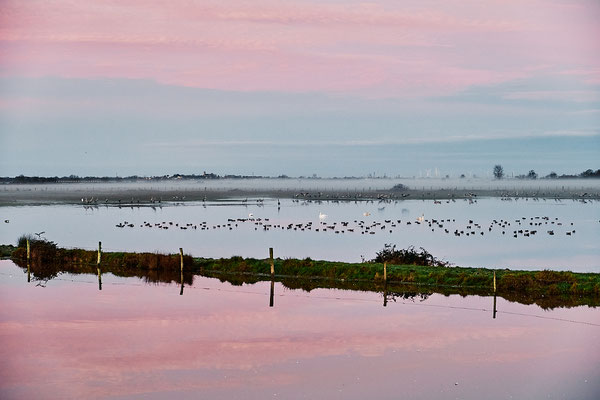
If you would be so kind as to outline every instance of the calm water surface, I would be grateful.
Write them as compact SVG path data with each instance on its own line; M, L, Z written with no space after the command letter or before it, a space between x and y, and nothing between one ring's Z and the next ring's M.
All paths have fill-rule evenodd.
M137 278L118 278L106 273L100 292L94 275L62 275L52 281L27 283L26 273L9 261L0 261L0 399L62 398L159 399L166 398L257 399L274 398L297 399L348 399L383 398L431 399L442 398L481 399L597 399L600 392L600 310L584 307L546 311L534 306L509 303L498 297L496 319L492 318L493 298L433 295L424 301L399 300L383 306L382 294L321 289L308 292L285 289L276 282L274 307L269 307L270 282L237 286L198 276L180 297L178 284L147 285Z
M97 248L98 241L102 241L104 250L177 252L180 246L191 255L219 258L235 255L260 258L268 257L268 247L275 247L275 256L360 262L362 257L370 259L387 243L395 243L402 249L412 245L425 248L436 256L461 266L481 266L485 267L570 270L586 272L600 272L600 202L584 202L544 200L505 201L495 198L486 198L473 203L463 200L436 204L432 201L409 200L389 203L375 202L308 203L299 201L268 199L258 205L253 198L243 205L240 199L232 202L188 203L179 206L147 207L89 207L68 205L0 207L0 219L11 221L1 225L0 243L14 243L21 234L45 231L44 236L64 247ZM206 222L207 230L191 229L183 230L174 225L198 224ZM146 222L153 224L171 221L170 229L140 227ZM313 222L313 230L287 229L288 224L306 224ZM443 226L414 223L421 215L427 220L443 221ZM250 214L263 221L235 222L228 228L228 219L248 219ZM373 234L361 234L360 220L366 225L381 224L372 227ZM519 232L515 239L513 231L537 230L536 234L528 237ZM504 228L493 224L494 220L507 220L511 225ZM316 232L321 223L337 228ZM126 221L133 224L134 228L115 226ZM460 236L453 235L456 230L465 232ZM265 231L264 224L272 225L271 229ZM348 227L341 227L341 222L348 222ZM323 220L319 214L327 214Z

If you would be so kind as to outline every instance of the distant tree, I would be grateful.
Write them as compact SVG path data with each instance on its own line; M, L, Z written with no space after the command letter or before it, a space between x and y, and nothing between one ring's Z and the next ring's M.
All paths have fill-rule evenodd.
M546 176L546 178L552 179L556 179L558 176L556 172L552 171L551 173Z
M462 179L466 178L465 174L461 174L460 177Z
M580 174L580 177L587 178L594 178L600 177L600 169L596 171L591 170L593 169L588 169Z
M501 179L504 177L504 173L503 168L501 165L495 165L493 170L493 174L496 179Z
M593 170L591 169L589 169L585 171L580 174L580 176L584 177L591 176L593 174Z
M527 175L527 179L537 179L538 175L534 170L530 170Z

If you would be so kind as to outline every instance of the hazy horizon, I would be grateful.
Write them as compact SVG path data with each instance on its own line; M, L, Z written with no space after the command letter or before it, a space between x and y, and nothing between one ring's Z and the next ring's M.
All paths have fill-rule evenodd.
M576 175L588 169L599 169L597 158L600 142L600 136L587 138L513 139L493 139L481 141L417 144L368 146L372 153L365 155L363 146L330 146L315 148L308 145L301 146L306 152L298 150L298 146L276 146L276 150L264 156L271 163L247 154L247 146L233 145L224 150L226 154L218 153L195 161L187 150L156 152L151 157L159 158L154 166L118 164L115 159L118 154L111 153L111 142L103 145L104 151L97 155L84 153L65 160L57 161L49 165L31 160L28 166L20 166L18 161L3 167L1 176L70 176L161 176L165 175L214 173L218 175L251 175L275 177L282 175L311 177L315 174L324 178L352 176L359 177L378 176L397 177L437 177L443 178L447 175L454 178L463 174L468 177L492 177L493 165L501 164L507 177L525 174L532 169L542 178L552 172L559 174ZM231 163L230 159L245 160L244 165ZM177 155L185 156L184 161L172 160ZM310 155L309 161L303 162L307 151ZM327 155L335 150L334 160ZM259 149L261 145L252 145L251 148ZM106 166L106 160L110 161L111 168Z

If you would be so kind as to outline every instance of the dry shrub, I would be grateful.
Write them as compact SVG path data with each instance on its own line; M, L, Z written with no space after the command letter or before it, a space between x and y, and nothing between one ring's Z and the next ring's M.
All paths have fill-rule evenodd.
M422 247L418 251L412 245L406 249L396 249L396 245L389 244L385 244L383 249L376 253L376 257L371 262L381 263L386 262L397 265L409 265L430 266L449 267L450 263L436 258Z
M543 270L535 273L535 280L543 284L551 284L565 282L571 283L575 283L576 279L574 275L570 272L566 271L559 271Z
M508 273L503 275L499 281L499 285L502 289L515 290L521 290L526 291L534 286L534 282L533 278L529 275L519 275L511 273Z

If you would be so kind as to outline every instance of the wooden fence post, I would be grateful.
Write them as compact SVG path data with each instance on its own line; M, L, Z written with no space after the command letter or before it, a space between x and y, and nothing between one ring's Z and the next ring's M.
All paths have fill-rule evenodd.
M496 293L497 286L496 285L496 273L494 270L493 275L493 285L494 293Z
M27 254L27 261L29 264L30 260L30 242L28 238L26 242Z
M180 264L181 272L183 273L184 264L183 255L183 249L181 248L179 249L180 253Z
M99 242L98 249L97 260L97 264L100 265L101 261L101 242Z
M384 281L387 282L387 262L384 262Z
M270 267L271 276L273 276L275 271L274 270L274 263L273 252L273 248L269 248Z

